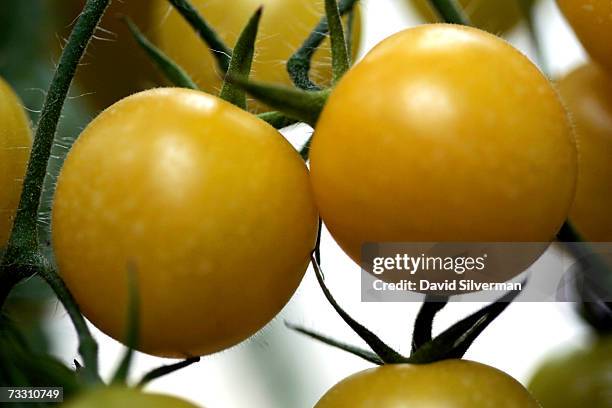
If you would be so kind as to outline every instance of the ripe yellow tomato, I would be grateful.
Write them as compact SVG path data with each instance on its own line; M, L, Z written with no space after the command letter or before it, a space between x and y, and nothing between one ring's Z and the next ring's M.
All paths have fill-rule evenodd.
M128 269L137 273L141 302L140 350L154 355L180 357L209 354L234 345L253 334L272 319L288 301L301 281L316 237L317 217L306 166L292 146L268 124L228 103L202 92L176 88L162 88L133 95L108 108L86 128L68 155L58 181L52 216L52 240L60 272L87 317L104 332L119 340L124 339L127 310Z
M31 134L29 120L18 97L4 80L0 77L0 212L0 249L6 245L10 232L21 192L31 145Z
M148 0L130 0L128 1L112 1L97 31L77 72L76 79L80 91L84 94L83 98L92 109L99 110L105 108L122 98L155 85L161 80L152 62L134 40L126 24L120 17L129 15L147 35L152 21L152 2ZM56 31L58 37L67 39L74 22L84 6L86 0L48 0L56 12ZM58 40L53 36L54 45L59 53Z
M549 82L525 56L501 39L478 29L454 25L437 24L420 26L395 34L378 45L341 80L331 95L316 126L311 153L311 177L316 200L322 217L337 242L357 262L362 244L369 242L500 242L515 241L538 242L551 240L566 218L574 195L576 174L576 146L564 108Z
M565 408L609 408L612 404L612 338L602 338L583 348L570 350L565 353L545 362L536 372L530 382L529 389L544 407Z
M612 38L612 3L608 0L557 0L558 5L584 47L593 59L608 70L612 72L612 54L610 51L610 43L609 39Z
M136 389L113 387L102 388L87 392L76 397L68 401L63 405L67 408L121 408L125 407L136 408L197 408L197 406L184 400L171 396L166 395L140 392Z
M250 17L260 5L264 7L260 24L254 62L252 68L252 77L258 80L276 83L291 84L290 79L285 67L286 61L301 45L325 13L323 0L233 0L230 6L227 0L193 0L191 2L214 28L229 47L233 47L238 36ZM170 7L167 0L156 0L154 20L158 25L154 29L154 38L158 45L189 72L198 85L208 92L220 89L221 79L212 55L207 47L176 10ZM326 41L315 54L312 65L311 78L322 84L327 84L331 78L330 62L331 58L329 42ZM360 19L356 18L353 41L355 52L360 40Z
M387 365L360 372L340 382L327 392L314 408L350 408L442 407L465 408L506 407L511 408L536 408L540 406L524 387L510 376L496 369L479 363L462 360L448 360L425 365Z
M515 26L523 17L523 12L520 7L519 0L458 0L460 4L474 26L495 34L502 34ZM431 6L428 0L409 0L418 13L428 22L435 22L440 20Z
M583 238L589 241L612 241L612 191L611 187L612 177L612 81L597 65L589 64L578 68L560 80L559 90L574 122L579 154L579 165L577 190L570 216L571 221Z

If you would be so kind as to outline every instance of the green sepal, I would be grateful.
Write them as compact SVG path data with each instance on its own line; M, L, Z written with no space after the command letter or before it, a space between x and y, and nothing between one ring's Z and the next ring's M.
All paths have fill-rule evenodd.
M429 0L430 4L444 22L452 24L457 24L470 26L472 25L468 17L465 13L460 5L457 0Z
M277 129L281 129L289 126L299 122L299 120L289 117L282 113L277 111L272 111L268 112L261 113L257 115L260 119L266 122L272 126Z
M228 77L227 79L234 84L245 90L254 97L274 109L281 111L289 117L306 123L314 127L331 91L330 90L314 91L306 91L290 87L275 85L271 85L254 81L248 81L238 77Z
M199 36L208 46L221 72L226 73L229 67L232 51L222 40L216 32L208 23L191 3L187 0L168 0L190 25Z
M195 363L200 361L200 357L193 357L178 362L173 364L165 365L156 368L150 371L143 376L141 380L137 383L136 387L141 388L145 386L150 382L156 379L172 373L188 366Z
M465 353L474 341L507 307L521 292L519 289L508 293L497 301L489 305L456 323L434 339L422 346L409 357L407 362L413 364L425 364L448 359L461 359ZM525 280L522 285L526 284Z
M137 273L135 269L132 265L128 265L127 275L128 281L128 298L127 323L125 341L127 348L124 355L119 364L112 378L112 384L126 384L129 371L133 357L134 350L138 345L140 322L140 297L139 293Z
M262 12L262 7L259 7L252 16L241 33L235 45L229 67L220 93L220 97L244 110L248 109L247 108L246 92L242 88L227 80L227 78L239 78L248 80L251 69L254 54L255 44Z
M385 363L376 354L371 351L367 350L351 345L344 343L324 335L292 323L285 321L285 326L290 329L314 339L330 346L335 347L352 354L377 365L382 365Z
M191 89L199 89L198 87L185 70L162 51L149 41L132 20L125 15L123 18L138 45L143 49L168 81L172 84L179 87Z
M433 322L436 314L446 306L448 302L448 298L431 296L427 295L420 309L415 321L412 339L412 354L421 347L432 340L432 332Z

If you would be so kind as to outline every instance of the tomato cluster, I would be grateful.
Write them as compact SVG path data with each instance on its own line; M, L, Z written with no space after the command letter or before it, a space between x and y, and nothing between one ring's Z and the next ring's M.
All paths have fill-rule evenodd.
M504 25L499 25L487 7L477 8L471 16L480 29L447 24L426 24L400 32L382 41L332 86L328 45L315 53L310 75L330 93L315 123L309 167L279 131L252 113L212 95L224 83L211 51L167 0L115 2L101 24L118 36L112 44L94 43L90 55L98 58L94 69L82 68L77 79L85 91L94 90L96 107L105 109L84 129L68 155L57 181L52 214L52 247L60 275L86 317L103 332L128 345L131 296L137 290L138 350L162 357L190 358L222 351L252 336L280 313L300 284L316 244L320 216L336 241L355 262L359 262L363 245L369 242L550 242L569 217L581 235L592 241L612 241L612 220L608 215L612 197L606 183L612 178L612 90L603 46L593 39L607 29L597 21L587 28L589 16L572 1L558 1L599 66L593 64L577 69L559 82L560 95L535 65L509 44L491 33L510 29L522 15L516 2L501 2ZM503 372L478 363L452 358L427 364L390 364L353 375L333 387L318 403L316 408L424 406L481 407L495 406L538 407L538 402L523 386ZM243 26L261 2L265 6L251 79L285 85L292 83L283 65L323 15L323 1L235 1L229 13L227 0L192 0L226 44L234 44ZM30 126L17 98L4 82L0 82L0 235L0 247L5 245L17 206L30 145ZM135 46L118 14L132 16L151 40L194 79L201 90L167 87L148 89L162 79ZM111 386L73 399L71 408L109 406L191 407L188 402ZM555 407L571 400L551 397L551 390L572 387L565 375L546 377L569 366L587 372L580 361L602 361L602 376L610 371L598 345L593 351L550 364L534 380L531 388L537 400ZM63 15L73 17L83 5L83 0L66 1ZM603 397L577 392L574 400L597 406ZM359 10L352 44L359 43Z

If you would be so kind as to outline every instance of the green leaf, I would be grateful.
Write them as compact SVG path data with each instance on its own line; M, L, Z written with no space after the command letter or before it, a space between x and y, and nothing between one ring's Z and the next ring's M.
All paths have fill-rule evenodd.
M362 349L358 347L341 342L324 335L285 321L286 327L300 333L331 346L335 347L350 353L372 363L379 365L383 365L385 363L376 354L371 351Z
M228 70L232 54L232 50L223 42L216 32L200 14L194 6L187 0L168 0L183 17L192 27L200 37L208 46L220 69L224 74Z
M136 385L140 388L146 386L150 382L156 379L174 372L200 361L200 357L192 357L176 363L168 365L161 366L150 371L146 374L143 377Z
M349 314L340 307L325 284L322 271L313 252L311 259L319 284L325 296L334 309L353 331L359 335L381 359L385 363L402 363L408 360L386 344L372 332L352 318Z
M250 19L237 40L232 56L226 77L239 78L248 80L251 69L254 53L255 43L262 12L262 7L259 7ZM221 90L220 97L244 110L247 109L246 93L242 88L225 79Z
M339 10L336 0L325 0L325 6L331 41L332 59L332 83L334 84L349 70L349 57Z
M422 346L408 358L408 362L414 364L425 364L448 359L457 359L462 358L465 353L474 341L507 307L522 291L517 290L508 293L497 301L489 305L455 324L434 339ZM522 287L527 283L524 280Z
M123 17L123 18L134 38L139 45L147 54L162 73L173 85L184 88L194 89L198 89L198 87L190 77L188 73L168 56L147 39L134 22L129 17Z

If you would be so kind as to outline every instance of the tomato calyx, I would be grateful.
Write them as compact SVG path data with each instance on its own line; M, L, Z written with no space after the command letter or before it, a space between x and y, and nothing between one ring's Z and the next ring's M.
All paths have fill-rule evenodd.
M428 297L423 305L416 320L412 343L413 349L410 356L404 356L389 346L374 333L358 322L337 303L324 281L323 272L313 252L311 259L318 282L327 300L349 327L367 343L371 350L367 350L347 344L295 324L286 322L287 327L329 345L343 350L378 365L389 364L426 364L449 359L461 359L475 340L507 307L522 291L511 291L495 302L468 316L450 327L436 337L431 338L431 331L433 320L438 312L448 303L448 299Z

